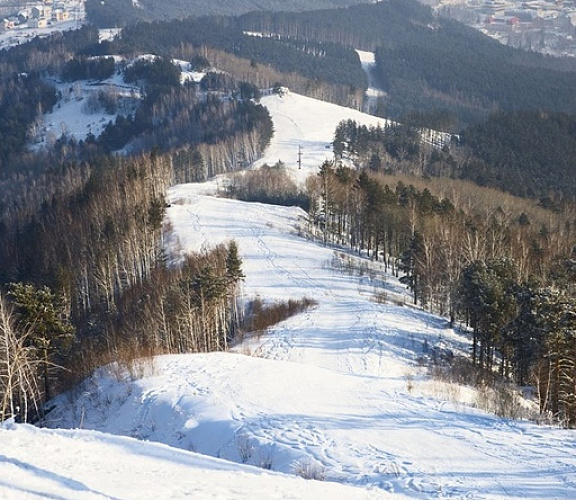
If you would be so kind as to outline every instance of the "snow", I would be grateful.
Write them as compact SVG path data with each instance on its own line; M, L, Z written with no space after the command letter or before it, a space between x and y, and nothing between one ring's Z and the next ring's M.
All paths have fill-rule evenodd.
M169 190L168 220L173 229L166 239L176 252L198 251L233 238L238 244L246 277L242 290L245 302L257 296L268 301L313 298L317 305L283 322L259 338L251 338L225 353L173 355L135 362L131 367L103 366L76 389L55 399L47 425L59 429L40 429L8 422L0 431L0 498L43 498L66 499L100 498L289 499L316 499L442 498L484 500L505 499L574 499L576 490L576 441L573 431L544 427L525 420L506 420L482 411L476 405L481 395L475 390L430 379L423 363L433 347L456 354L466 354L470 339L448 327L447 320L413 306L397 278L385 274L380 264L308 238L306 214L298 208L248 203L215 197L221 178L205 184L175 186ZM378 119L290 93L261 99L272 113L276 135L261 163L273 164L280 158L298 181L318 170L339 119ZM302 170L294 163L298 144L303 147Z
M375 54L371 52L357 50L362 66L368 77L368 88L366 92L366 97L364 105L364 111L368 113L375 113L378 108L378 98L386 96L386 92L382 90L374 74L375 66Z
M340 272L341 265L356 257L301 237L304 213L298 209L239 202L198 193L206 186L180 185L170 190L169 218L183 251L198 250L233 237L238 243L244 262L244 297L260 296L273 301L308 296L318 301L317 306L276 326L270 333L237 346L233 352L160 357L132 368L132 375L116 369L101 370L76 391L59 400L51 425L100 431L164 443L177 448L252 466L270 466L274 471L294 475L306 469L328 482L353 486L368 496L389 493L406 498L538 499L572 498L576 487L576 443L572 431L540 427L530 422L503 420L471 406L474 391L443 395L418 364L426 352L425 346L438 344L463 353L469 341L448 327L446 320L406 304L374 302L374 294L383 291L396 298L401 288L392 276L385 279L368 270L358 275Z
M309 481L300 478L266 472L259 469L242 466L157 444L90 431L45 430L23 425L10 429L0 429L0 498L22 500L47 498L60 500L123 499L142 500L164 498L191 498L195 500L233 500L253 498L282 500L287 499L316 500L320 498L344 498L354 500L385 499L390 497L379 491L362 489L333 483Z
M268 109L273 121L275 133L270 145L266 152L265 157L254 164L255 169L266 163L272 165L276 164L280 159L298 183L303 183L311 173L315 173L324 160L334 160L332 144L336 127L343 120L351 119L368 126L385 126L388 120L366 114L359 111L310 98L292 92L288 92L282 96L275 94L263 97L260 102ZM301 165L298 164L299 147L301 154Z
M114 122L119 115L126 116L133 114L141 97L141 90L138 86L125 83L121 73L117 72L109 78L97 81L91 81L81 80L73 82L64 82L54 79L50 82L54 85L59 96L58 102L50 112L44 114L39 121L31 134L30 149L35 150L51 145L63 135L76 141L85 140L90 133L98 137L109 122ZM88 101L102 91L114 94L118 99L118 109L112 114L106 113L104 109L89 110ZM189 62L178 60L173 60L181 68L181 84L191 81L196 83L200 82L205 73L192 70ZM147 61L153 61L157 56L152 54L145 54L138 57ZM118 56L111 55L103 57L113 57L116 63L122 62L125 58ZM106 30L111 37L115 34L115 30Z
M29 28L27 23L17 26L13 29L0 30L0 49L7 48L28 42L36 37L46 37L56 32L60 32L77 29L84 24L86 15L83 0L68 0L66 7L69 15L69 19L62 21L50 21L50 25L44 28Z
M172 62L180 67L181 75L181 83L183 84L190 81L195 83L199 83L205 75L205 72L194 71L190 62L181 60L174 59Z
M136 100L140 99L140 90L136 87L124 83L122 75L116 73L109 78L99 81L88 81L64 82L57 80L52 81L59 96L59 100L51 111L43 115L31 139L30 148L36 150L52 143L63 135L76 141L85 140L90 133L98 137L110 121L115 122L117 115L127 115L133 113ZM101 108L93 111L89 109L88 102L91 97L95 98L100 91L116 94L118 101L118 110L112 114L108 114ZM117 63L119 58L115 57Z

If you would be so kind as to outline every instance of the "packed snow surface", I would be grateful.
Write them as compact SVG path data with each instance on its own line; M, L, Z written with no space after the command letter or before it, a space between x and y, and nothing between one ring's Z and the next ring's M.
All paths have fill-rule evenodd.
M251 467L243 466L158 444L91 431L73 430L75 431L37 429L30 426L18 426L8 429L0 429L0 498L22 500L43 499L64 500L123 499L144 500L172 499L215 500L265 499L276 500L317 500L323 498L364 500L393 498L381 491L369 490L327 482L307 481L302 478L272 473Z
M234 352L161 357L133 369L133 376L103 369L81 387L61 400L51 425L91 429L149 440L241 463L353 485L369 492L392 492L411 498L538 499L573 498L576 486L576 443L572 432L541 427L528 422L503 420L472 407L474 397L464 389L431 384L418 364L433 345L455 353L466 351L467 340L450 329L444 320L401 302L399 283L373 268L349 272L356 258L301 237L305 222L302 210L228 200L200 194L206 186L184 185L171 188L169 217L183 251L200 250L221 241L237 240L244 262L246 300L257 295L267 300L309 297L318 301L315 307L278 325L269 334L238 346ZM388 295L395 302L380 303L373 299L380 294Z
M255 169L264 164L273 165L280 160L298 182L303 183L308 176L317 172L318 166L326 160L334 160L332 145L336 128L341 121L350 119L367 126L379 126L384 127L388 121L359 111L310 98L291 92L281 95L275 94L261 98L261 104L267 108L273 120L275 133L264 157L253 165Z
M163 356L125 368L112 366L102 368L75 390L56 399L48 426L79 430L52 430L9 424L0 430L0 498L45 498L62 499L107 498L282 499L429 498L546 500L576 498L576 441L572 431L538 426L530 422L500 419L477 408L479 392L430 379L423 365L433 358L467 353L469 339L449 328L446 320L412 306L404 288L378 264L308 238L306 214L298 208L269 206L214 197L220 179L205 184L174 186L169 193L168 219L173 229L166 239L176 252L200 251L233 238L238 243L246 276L242 291L245 303L257 296L266 301L312 298L316 305L274 327L260 338L254 337L234 347L233 352ZM276 136L262 162L271 164L302 143L307 159L301 170L293 163L287 167L298 177L305 168L313 174L342 112L291 93L264 99L273 115Z

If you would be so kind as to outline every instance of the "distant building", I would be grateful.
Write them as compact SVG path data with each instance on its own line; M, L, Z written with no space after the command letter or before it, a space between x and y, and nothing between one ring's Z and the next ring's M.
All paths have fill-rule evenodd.
M52 17L52 7L43 5L40 5L32 7L31 12L31 17L35 19L45 18L49 18L48 19Z
M60 21L65 21L69 19L69 13L67 10L58 8L60 9L54 9L52 15L52 20L62 22Z
M3 21L4 28L7 29L14 29L19 23L18 18L14 17L8 17L10 18L5 18Z
M44 17L40 17L42 18L33 18L29 19L28 24L29 28L44 28L48 26L48 21L49 20Z

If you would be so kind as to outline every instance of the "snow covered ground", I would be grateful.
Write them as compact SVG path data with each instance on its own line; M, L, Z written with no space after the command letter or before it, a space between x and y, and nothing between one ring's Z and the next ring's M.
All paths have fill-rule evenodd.
M51 499L56 500L130 499L135 500L157 499L230 500L261 499L280 500L316 500L324 498L359 500L386 499L391 497L380 491L362 489L334 483L309 481L298 477L276 474L251 467L243 466L154 443L90 431L74 430L75 431L37 429L30 426L9 426L0 430L0 498L7 500Z
M0 430L0 498L119 498L323 499L388 498L519 499L576 499L576 440L574 432L538 426L530 422L504 420L475 408L480 395L471 389L430 380L420 361L431 354L432 345L455 354L466 352L470 341L448 327L446 320L413 307L400 284L375 264L306 238L306 216L300 209L234 201L214 196L219 180L204 184L175 186L170 190L168 216L173 228L170 244L180 251L196 251L233 238L238 243L246 277L243 290L245 301L258 296L265 300L312 298L318 305L276 326L267 334L234 347L233 352L161 357L135 364L127 371L117 367L102 368L76 390L58 398L49 425L79 430L49 430L9 424ZM291 94L262 99L272 112L276 136L262 163L272 164L281 159L298 179L315 171L325 156L336 122L355 113ZM300 171L293 158L300 143L305 153Z
M28 27L27 22L12 29L0 30L0 49L8 48L14 46L29 42L36 37L45 37L55 32L61 32L80 28L85 22L86 15L83 0L68 0L66 7L68 14L68 19L62 21L50 20L50 25L42 28L36 28ZM26 8L25 2L13 2L14 15L20 7Z
M236 347L235 352L162 357L134 368L131 376L114 370L99 372L82 387L61 400L52 425L96 430L153 441L232 461L354 486L373 496L388 491L408 498L529 499L573 498L576 490L576 443L573 432L540 427L528 422L503 420L474 408L474 391L429 381L417 362L429 346L439 344L456 352L465 350L467 341L447 327L446 321L405 304L376 302L373 297L381 291L397 298L399 283L367 271L360 275L341 271L349 257L300 236L304 214L298 209L244 203L197 193L206 186L186 185L171 189L169 215L182 250L195 250L233 237L238 243L244 262L246 298L258 296L276 301L307 296L315 299L319 305L280 324L267 335Z
M324 160L334 160L332 145L337 125L343 120L351 119L368 126L384 126L388 120L370 115L348 108L306 97L291 91L282 96L275 94L263 97L260 102L268 109L273 121L275 133L263 159L254 163L253 168L257 168L264 164L273 165L280 160L291 173L292 177L302 184L309 175L317 172L318 166L322 164ZM301 153L299 165L299 152Z
M378 98L386 96L386 92L381 89L374 74L375 64L375 55L373 52L361 51L357 51L359 55L362 66L368 77L368 88L366 93L366 97L364 105L364 111L370 114L374 114L378 107Z

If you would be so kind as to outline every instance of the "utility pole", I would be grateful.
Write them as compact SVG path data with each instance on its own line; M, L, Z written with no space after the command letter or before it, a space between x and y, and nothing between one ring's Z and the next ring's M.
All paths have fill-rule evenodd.
M298 168L301 169L301 165L302 149L300 145L298 147L298 159L297 164L298 162Z

